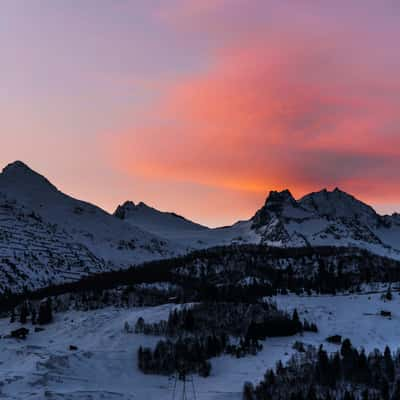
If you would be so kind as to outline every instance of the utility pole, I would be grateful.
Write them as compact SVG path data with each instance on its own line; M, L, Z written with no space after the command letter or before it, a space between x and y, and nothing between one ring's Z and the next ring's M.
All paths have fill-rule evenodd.
M172 400L196 400L196 394L194 382L193 375L188 375L186 370L184 367L180 367L177 372L173 377L174 381L173 395ZM178 382L182 382L182 390L179 390L178 386L180 386Z

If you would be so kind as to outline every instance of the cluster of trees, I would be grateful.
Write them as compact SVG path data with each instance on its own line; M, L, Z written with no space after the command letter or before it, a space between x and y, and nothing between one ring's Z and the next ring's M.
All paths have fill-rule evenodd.
M290 318L288 314L274 315L270 318L266 318L260 322L252 322L249 326L246 333L246 341L250 341L253 342L257 340L263 340L268 337L291 336L304 331L314 332L318 332L318 329L315 323L310 323L306 320L301 322L296 308Z
M111 289L103 289L86 291L57 296L56 300L58 309L63 310L72 309L85 311L98 309L110 306L122 308L127 308L149 306L154 306L166 303L180 291L177 289L172 289L168 288L164 289L150 286L148 287L142 287L129 285Z
M286 289L295 292L315 290L320 293L334 293L338 291L353 290L363 283L380 282L395 282L400 280L400 262L375 255L361 249L332 247L276 248L252 245L220 247L195 253L196 259L187 261L179 264L174 273L181 277L196 276L202 296L219 296L217 289L212 293L213 288L220 287L238 290L240 288L237 284L241 279L249 277L254 278L246 287L242 287L242 292L250 297L252 293L272 295L278 290Z
M183 365L191 372L198 372L204 376L204 361L212 357L216 357L223 353L229 354L239 358L249 354L255 354L263 348L259 341L271 336L289 336L307 330L317 331L316 324L307 322L301 322L296 310L290 315L279 310L274 302L268 303L250 304L236 303L198 303L189 308L174 309L170 314L168 320L147 324L141 316L137 321L135 327L135 333L167 336L168 340L159 342L155 349L139 349L138 360L140 370L146 373L167 374L177 371L179 366ZM236 337L232 344L230 341L230 337Z
M367 355L364 350L358 351L347 338L342 344L340 351L330 355L322 347L309 349L304 353L294 355L289 361L285 367L279 361L275 370L268 370L265 375L263 381L254 387L251 383L245 383L243 393L243 400L276 400L280 399L301 400L396 400L400 399L400 352L393 356L388 346L383 353L377 350Z
M165 289L156 287L143 285L143 287L137 286L124 286L112 289L106 289L92 290L62 294L52 297L51 298L52 308L53 312L61 312L73 309L83 311L93 310L111 306L122 308L140 307L147 306L154 306L167 303L179 292L179 288L175 287L166 287ZM30 315L33 322L38 317L40 300L34 299L24 299L15 307L11 308L8 314L12 316L12 320L20 319L24 322ZM44 297L47 299L51 297Z
M143 373L168 375L176 373L183 374L197 373L201 376L205 377L209 376L211 369L211 364L207 359L220 355L223 351L227 344L227 336L214 336L192 337L188 337L179 339L175 342L170 340L162 340L158 342L154 350L140 347L138 351L138 367Z
M6 290L0 297L0 310L9 310L27 299L37 299L69 293L83 293L90 297L93 293L145 283L168 282L178 285L182 289L172 295L179 302L216 301L223 302L236 301L254 303L261 297L273 295L283 290L329 293L357 288L361 283L400 281L400 262L375 255L359 249L331 247L275 248L262 245L232 245L197 251L182 257L150 262L124 270L106 272L82 278L78 281L49 287L33 292L26 290L22 293L16 294ZM162 290L158 292L153 288L146 295L145 302L153 296L152 302L165 302L169 293Z
M171 311L167 321L161 321L157 323L147 324L140 317L135 328L136 333L152 334L157 335L165 335L172 338L183 334L190 335L201 333L225 333L237 336L244 335L247 327L251 322L252 316L256 315L260 318L268 316L272 310L276 310L275 305L267 303L252 304L238 303L206 302L202 302L189 307L185 307Z
M22 324L26 324L29 320L32 325L39 324L41 325L51 323L53 320L53 309L52 302L51 298L46 298L37 304L33 302L28 301L24 301L16 310L12 309L10 317L10 322L13 323L18 320Z
M254 304L238 303L198 303L188 308L174 309L169 315L168 320L148 324L140 317L136 323L135 332L156 335L165 335L172 338L185 334L189 335L211 333L225 334L243 338L247 342L254 342L258 340L263 340L268 337L285 336L290 336L303 331L318 332L316 324L307 320L301 321L296 308L291 316L277 308L275 303L271 301Z

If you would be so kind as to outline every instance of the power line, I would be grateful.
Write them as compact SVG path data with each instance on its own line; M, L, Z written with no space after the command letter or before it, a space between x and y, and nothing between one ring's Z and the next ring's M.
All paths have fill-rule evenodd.
M172 400L197 400L195 387L193 375L188 375L186 369L181 367L173 377L174 381L173 391L173 395ZM179 386L183 389L179 390ZM179 382L182 382L180 386Z

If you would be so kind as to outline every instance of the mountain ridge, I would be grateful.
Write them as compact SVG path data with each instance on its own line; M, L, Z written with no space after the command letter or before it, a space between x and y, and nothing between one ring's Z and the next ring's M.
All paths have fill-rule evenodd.
M48 179L34 171L20 160L6 166L0 174L0 256L0 291L8 287L19 291L26 284L36 288L41 285L59 283L82 275L123 268L149 261L182 255L195 250L239 244L257 244L280 247L331 246L361 248L376 254L400 260L400 214L379 215L372 207L337 188L331 191L325 189L304 196L297 201L288 190L270 192L264 204L250 219L220 228L209 228L191 221L177 214L158 210L142 202L136 204L131 201L124 202L111 214L96 205L76 199L61 192ZM16 251L1 250L11 248L16 240L20 242ZM40 247L35 244L35 235L39 238ZM27 281L19 283L18 278Z

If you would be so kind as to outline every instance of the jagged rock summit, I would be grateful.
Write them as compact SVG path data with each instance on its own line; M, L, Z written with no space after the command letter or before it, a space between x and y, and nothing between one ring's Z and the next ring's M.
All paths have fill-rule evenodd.
M114 213L114 216L144 230L164 237L170 239L177 239L184 235L191 235L189 234L210 230L206 227L188 220L185 218L173 212L163 212L149 206L143 202L139 202L136 206L133 201L127 201L121 205L119 205Z
M373 208L340 189L336 188L332 192L325 189L307 195L296 201L288 190L280 192L271 192L265 204L255 215L252 219L252 227L261 237L261 242L269 245L289 247L326 245L331 246L348 246L364 248L378 254L396 258L400 257L400 223L396 215L390 216L380 216Z

